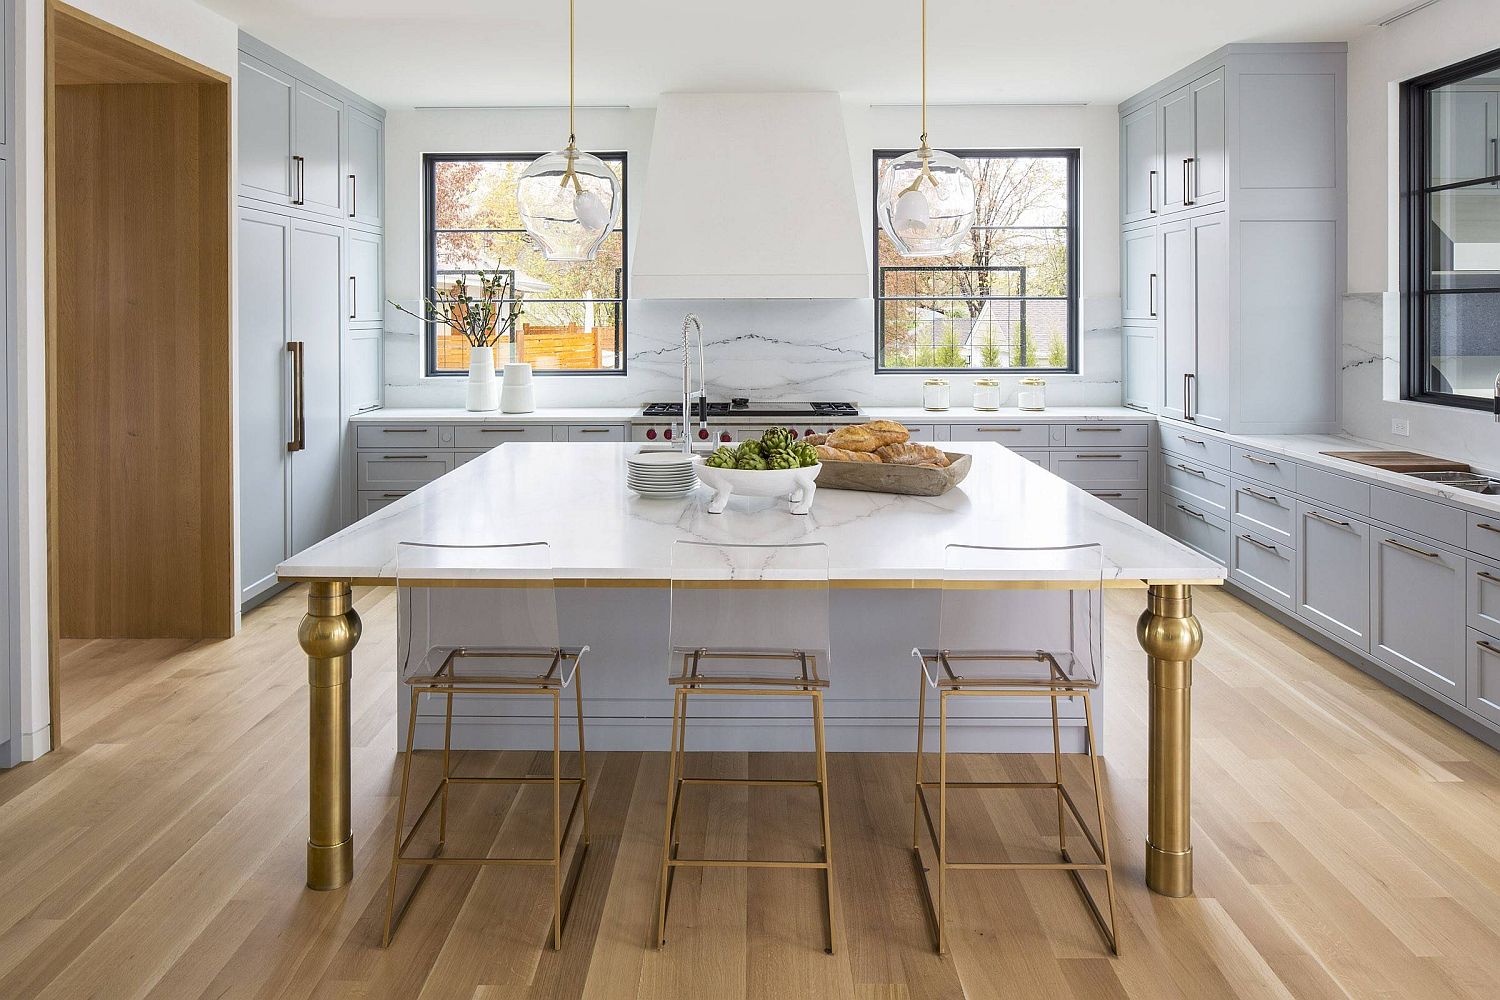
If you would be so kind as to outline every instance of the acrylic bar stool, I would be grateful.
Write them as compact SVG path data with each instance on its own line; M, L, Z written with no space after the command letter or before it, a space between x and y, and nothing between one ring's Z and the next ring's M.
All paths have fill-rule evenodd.
M490 545L447 545L411 542L398 544L397 565L399 663L410 697L405 756L388 885L384 945L388 947L396 926L433 866L438 864L536 866L553 868L552 948L560 948L564 920L576 889L589 842L588 793L580 667L587 646L570 649L561 646L549 546L545 543ZM455 697L533 697L551 700L552 766L550 775L483 777L455 774L451 759L453 711ZM551 850L542 856L456 857L445 854L450 786L478 784L551 785ZM441 781L403 838L410 786L418 708L423 694L445 699ZM562 695L571 686L577 713L579 776L563 776L560 741ZM438 840L432 854L410 855L411 841L437 806ZM424 866L399 914L395 908L397 875L401 866ZM562 853L581 810L583 828L565 881ZM576 791L564 822L562 810L562 786L573 785ZM504 580L482 579L497 570L504 570Z
M1112 953L1119 955L1114 886L1090 692L1097 688L1102 660L1102 548L1096 545L1028 549L951 545L946 550L944 582L940 600L939 648L911 651L919 663L919 703L912 850L937 952L946 953L946 901L949 870L1067 870ZM1052 782L948 780L949 702L956 698L1048 698L1051 710L1054 775ZM1055 789L1059 861L1035 862L952 860L948 853L947 804L950 789ZM1099 833L1096 838L1064 783L1058 698L1081 697ZM925 780L923 744L928 687L936 690L939 701L939 779ZM1066 819L1071 813L1097 861L1076 861L1068 846ZM923 818L936 853L937 887L934 902L919 837ZM1103 872L1107 901L1107 919L1084 881L1084 872ZM928 794L937 791L937 817L935 823Z
M821 543L785 545L716 544L682 541L673 544L668 681L674 689L672 740L658 899L657 944L663 946L675 873L682 867L729 867L821 870L823 882L827 938L825 952L834 953L833 877L824 728L823 695L829 684L830 627L827 547ZM736 697L806 698L810 702L816 762L816 778L711 778L686 775L686 751L689 699ZM821 817L820 860L689 858L681 856L678 828L686 786L729 785L817 789Z

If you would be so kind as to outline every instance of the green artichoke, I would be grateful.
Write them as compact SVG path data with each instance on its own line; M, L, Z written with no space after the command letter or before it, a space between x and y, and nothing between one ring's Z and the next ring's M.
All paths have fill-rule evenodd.
M818 464L819 459L815 445L803 442L793 446L793 452L800 467L808 467Z
M772 469L793 469L799 467L799 459L795 452L789 447L784 447L771 452L767 459L767 466Z
M775 426L766 430L761 438L761 443L768 454L793 445L796 441L795 432L785 427Z
M766 451L761 441L757 440L748 440L743 442L739 446L738 453L740 456L753 455L764 458Z
M707 458L706 463L709 467L724 469L732 469L737 467L737 453L735 449L727 446L722 446L717 449Z
M739 451L736 467L741 470L756 471L764 471L767 467L766 459L761 455L753 451L748 451L742 446Z

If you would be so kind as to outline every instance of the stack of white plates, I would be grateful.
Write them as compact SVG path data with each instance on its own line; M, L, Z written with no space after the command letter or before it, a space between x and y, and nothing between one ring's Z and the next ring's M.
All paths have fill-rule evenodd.
M627 462L627 483L630 489L644 497L663 498L677 498L689 494L698 484L691 457L678 452L644 452L628 457Z

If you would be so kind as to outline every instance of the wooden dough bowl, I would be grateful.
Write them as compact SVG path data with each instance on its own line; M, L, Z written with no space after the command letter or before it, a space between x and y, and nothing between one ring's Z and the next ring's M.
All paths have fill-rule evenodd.
M972 455L965 453L945 453L950 463L945 469L870 462L849 462L824 459L815 485L822 488L923 496L936 496L946 493L964 480L972 465Z

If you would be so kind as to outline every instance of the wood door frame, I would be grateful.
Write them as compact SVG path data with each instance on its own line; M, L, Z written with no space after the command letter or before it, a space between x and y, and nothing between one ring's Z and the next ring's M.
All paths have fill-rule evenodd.
M71 30L96 39L102 52L107 45L111 65L95 67L101 82L177 82L212 86L221 93L222 105L215 114L222 116L225 197L221 216L225 292L224 299L225 367L232 377L224 388L226 400L232 388L233 315L232 228L233 221L232 154L232 77L58 0L47 0L44 25L44 144L45 336L44 340L48 631L47 644L51 746L55 749L62 745L60 678L59 472L58 391L58 290L59 282L57 214L57 88L60 84L58 53L59 31ZM231 529L219 554L227 567L225 603L229 611L217 630L227 637L237 629L237 589L234 585L234 541ZM233 426L231 413L224 439L218 443L227 464L231 527L233 523Z

